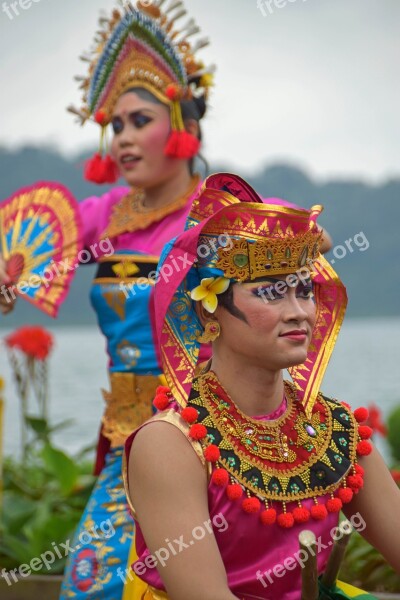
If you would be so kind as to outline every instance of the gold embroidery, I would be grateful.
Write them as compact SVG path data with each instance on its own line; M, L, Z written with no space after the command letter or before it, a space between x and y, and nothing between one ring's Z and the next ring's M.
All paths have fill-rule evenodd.
M160 221L169 215L185 207L189 199L194 193L199 184L200 178L197 174L192 179L189 188L184 194L166 205L156 208L144 207L144 192L138 188L133 190L114 205L108 226L101 236L102 239L115 237L126 232L134 232L138 230L146 229L152 224Z
M119 372L110 374L111 388L111 392L102 391L106 404L105 412L102 419L103 427L103 435L111 441L111 446L115 447L123 445L126 439L135 429L152 416L152 401L155 395L156 388L161 384L160 377L151 375L147 376L136 375L132 373L124 373Z

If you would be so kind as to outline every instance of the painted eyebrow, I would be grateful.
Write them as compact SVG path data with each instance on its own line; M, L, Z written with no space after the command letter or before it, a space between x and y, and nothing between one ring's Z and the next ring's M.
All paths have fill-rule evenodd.
M152 114L153 115L157 115L157 113L148 108L143 108L135 111L128 112L127 116L128 118L133 116L134 117L143 114L147 112ZM118 114L114 114L112 115L112 119L120 118L121 119L125 116L126 112Z

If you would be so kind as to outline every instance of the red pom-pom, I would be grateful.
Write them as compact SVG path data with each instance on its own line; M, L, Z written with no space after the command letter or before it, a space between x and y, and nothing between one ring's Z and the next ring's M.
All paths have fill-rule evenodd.
M211 444L204 450L204 456L207 461L212 462L217 462L220 457L220 451L217 445Z
M311 515L313 519L318 520L324 520L327 516L328 512L326 506L322 504L316 504L318 505L313 505L310 510Z
M275 523L277 516L276 510L272 508L261 511L260 518L263 525L271 525Z
M289 512L285 513L282 513L278 515L277 520L278 525L284 528L289 528L293 527L295 521L294 518L293 514Z
M185 159L190 159L194 157L198 154L201 145L199 139L186 131L179 131L173 130L170 135L164 150L165 155L172 158Z
M307 509L303 507L296 507L293 511L293 515L295 523L303 523L307 522L310 518L310 511Z
M364 407L359 407L353 413L355 418L359 423L363 422L367 420L369 415L369 411Z
M170 400L166 394L157 394L153 401L153 405L157 410L162 411L166 410L170 402Z
M373 432L372 428L366 425L360 425L358 428L358 433L361 439L369 439L371 436Z
M350 503L354 495L353 492L350 488L340 488L337 493L341 501L345 504Z
M363 467L358 464L355 464L354 467L355 473L361 476L365 475L364 474L364 470Z
M358 442L356 449L358 455L363 456L369 455L372 451L372 447L369 441L365 440L361 440L363 441Z
M169 387L167 386L158 386L156 389L156 395L161 394L166 394L171 393L171 391Z
M228 485L226 490L227 496L231 501L237 500L241 498L243 494L243 489L240 484L232 484Z
M103 110L101 109L97 111L94 116L95 122L99 124L100 125L106 125L106 112Z
M201 424L195 424L190 427L189 434L190 437L195 440L200 440L206 437L207 433L207 430L205 426Z
M182 418L188 423L190 424L194 423L197 419L199 415L198 411L194 408L192 407L188 407L184 409L183 409L181 413Z
M355 475L349 475L346 480L346 485L350 488L355 492L363 488L364 482L361 476L357 474Z
M346 408L350 410L351 410L351 408L350 404L346 403L348 402L342 401L341 404Z
M342 508L343 504L340 498L330 498L326 503L326 507L329 513L335 513L339 512Z
M251 514L259 512L261 505L260 501L255 497L251 497L243 500L242 505L244 512Z
M118 178L118 169L116 164L110 156L107 156L103 159L100 153L96 153L93 157L86 162L84 171L84 175L87 180L98 184L109 183L115 183Z
M182 90L178 85L174 84L169 84L166 89L165 93L168 99L172 101L177 101L181 100L182 96Z
M229 481L229 475L227 471L223 468L219 468L215 470L214 470L212 474L212 482L218 486L224 487Z

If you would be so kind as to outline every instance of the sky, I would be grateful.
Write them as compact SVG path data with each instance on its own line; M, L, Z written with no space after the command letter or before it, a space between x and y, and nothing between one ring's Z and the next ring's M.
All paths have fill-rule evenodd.
M240 174L254 172L269 164L284 162L303 168L316 178L357 177L374 182L400 176L400 130L399 117L400 95L400 0L185 0L185 5L212 44L198 54L207 64L217 63L216 81L207 117L203 123L204 153L210 163L229 166ZM85 73L85 65L77 57L91 46L100 10L110 11L116 2L111 0L0 0L0 146L15 148L27 144L56 147L69 157L99 143L98 127L89 123L82 129L64 109L69 103L80 104L80 94L73 75ZM16 5L19 16L11 9L10 4Z

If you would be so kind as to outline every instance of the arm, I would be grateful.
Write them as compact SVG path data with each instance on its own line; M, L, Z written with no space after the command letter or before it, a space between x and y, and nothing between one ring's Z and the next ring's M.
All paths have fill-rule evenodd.
M362 457L359 462L365 471L364 478L364 487L343 510L350 521L352 516L359 512L366 525L361 533L365 539L375 547L384 557L396 572L400 574L400 492L379 452L374 447L372 453L368 456Z
M193 539L192 530L202 525L210 519L208 508L206 472L199 459L181 432L167 423L152 423L143 428L136 436L131 450L128 473L130 493L142 531L151 554L166 546L166 540L182 540L188 543ZM166 561L165 567L156 565L171 600L234 600L235 596L229 590L224 565L214 535L208 532L205 536Z

